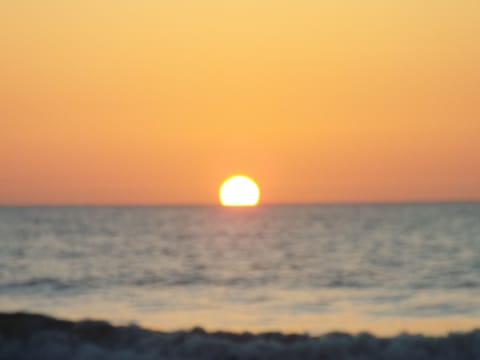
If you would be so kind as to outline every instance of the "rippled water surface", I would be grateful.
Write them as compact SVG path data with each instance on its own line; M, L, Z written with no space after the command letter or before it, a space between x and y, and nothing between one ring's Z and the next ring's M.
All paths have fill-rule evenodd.
M0 311L26 310L71 318L103 318L117 323L134 322L163 329L189 328L198 325L211 329L305 331L316 333L334 330L355 331L365 330L388 335L402 330L435 333L480 327L480 309L480 204L414 204L406 205L266 206L244 209L209 207L0 207Z

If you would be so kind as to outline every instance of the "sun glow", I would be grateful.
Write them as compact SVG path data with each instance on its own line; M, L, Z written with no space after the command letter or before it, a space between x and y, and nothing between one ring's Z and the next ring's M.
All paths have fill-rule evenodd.
M224 181L220 187L219 194L220 201L223 206L255 206L258 204L260 193L258 185L249 177L242 175L235 175Z

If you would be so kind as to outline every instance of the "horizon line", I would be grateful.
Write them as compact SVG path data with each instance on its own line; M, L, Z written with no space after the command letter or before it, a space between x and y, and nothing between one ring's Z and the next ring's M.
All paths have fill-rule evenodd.
M442 200L388 200L356 201L335 201L301 202L270 202L260 203L252 208L267 206L336 206L347 205L351 206L356 205L424 205L461 204L480 204L480 199L444 199ZM0 207L225 207L218 203L157 203L125 203L121 202L117 203L87 203L66 202L64 203L0 203Z

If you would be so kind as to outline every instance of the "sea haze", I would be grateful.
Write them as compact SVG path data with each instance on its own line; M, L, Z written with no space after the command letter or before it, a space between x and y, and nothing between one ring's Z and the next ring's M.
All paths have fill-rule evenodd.
M306 332L316 335L331 331L367 331L381 335L394 335L402 331L441 334L458 330L472 330L480 324L480 203L450 204L263 206L256 208L182 207L0 207L0 312L24 311L42 313L70 319L96 318L119 324L135 323L160 330L189 329L197 325L210 330Z

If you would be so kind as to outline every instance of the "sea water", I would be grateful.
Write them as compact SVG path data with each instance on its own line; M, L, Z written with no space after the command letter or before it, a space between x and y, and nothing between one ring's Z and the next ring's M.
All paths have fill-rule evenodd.
M382 336L398 334L403 331L439 335L458 330L468 331L480 326L480 203L443 204L316 205L262 206L254 208L224 208L217 206L102 207L0 207L0 312L26 311L71 319L102 319L118 325L134 323L150 328L169 331L200 326L208 330L245 331L259 332L270 331L321 334L332 331L358 332L366 331Z

